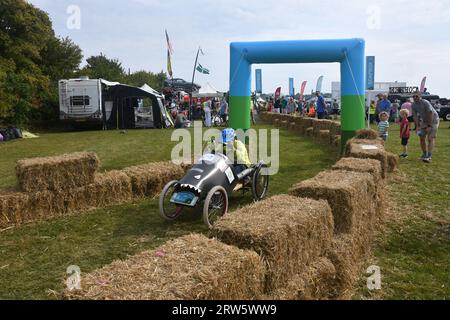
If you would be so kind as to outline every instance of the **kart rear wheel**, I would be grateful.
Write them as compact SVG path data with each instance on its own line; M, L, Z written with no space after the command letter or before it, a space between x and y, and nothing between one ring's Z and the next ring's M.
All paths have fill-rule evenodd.
M261 167L257 168L253 175L252 184L252 193L255 201L259 201L261 200L267 195L269 183L269 176L263 174L265 170L265 166L259 166Z
M209 192L206 198L204 203L203 214L203 218L204 222L207 226L211 228L216 221L222 216L226 214L228 209L228 196L226 190L220 186L216 186Z
M159 202L159 212L161 217L166 220L172 221L178 218L181 214L184 208L183 206L174 204L170 202L170 200L174 191L174 188L178 181L170 181L164 188L160 195Z

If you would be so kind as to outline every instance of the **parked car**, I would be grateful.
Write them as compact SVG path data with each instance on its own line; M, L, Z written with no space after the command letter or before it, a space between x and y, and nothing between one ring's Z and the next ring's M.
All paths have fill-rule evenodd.
M198 92L198 90L202 87L199 85L194 83L193 86L191 82L188 82L180 78L175 78L173 79L168 79L164 81L164 87L172 88L172 89L176 90L180 90L184 91L188 93L194 92Z
M438 112L440 117L444 119L446 121L450 121L450 105L445 105L441 106Z

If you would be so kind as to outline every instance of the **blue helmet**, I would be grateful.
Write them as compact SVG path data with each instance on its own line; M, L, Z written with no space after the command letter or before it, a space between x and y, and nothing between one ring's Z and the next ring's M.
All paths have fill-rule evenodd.
M227 143L233 140L236 136L235 130L231 128L227 128L222 131L222 134L220 139L220 143Z

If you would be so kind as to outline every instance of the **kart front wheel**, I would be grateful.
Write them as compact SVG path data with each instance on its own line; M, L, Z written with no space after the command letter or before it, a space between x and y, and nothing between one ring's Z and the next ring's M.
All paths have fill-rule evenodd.
M255 201L259 201L261 200L267 195L269 183L269 177L265 172L266 167L264 166L259 166L256 170L253 175L252 184L252 193Z
M221 217L227 213L228 207L228 196L226 190L220 186L216 186L209 192L206 198L204 203L203 214L203 218L204 222L207 226L211 228L216 221Z
M177 181L170 181L164 188L160 195L159 202L159 212L161 217L166 220L171 221L175 220L180 216L184 208L183 206L177 205L170 202L170 200L175 189L175 185L179 182Z

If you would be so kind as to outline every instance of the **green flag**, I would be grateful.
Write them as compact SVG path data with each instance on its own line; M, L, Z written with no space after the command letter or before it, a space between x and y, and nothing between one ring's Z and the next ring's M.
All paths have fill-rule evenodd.
M200 64L199 63L196 69L199 72L204 74L208 74L209 76L210 72L209 69L205 68Z

